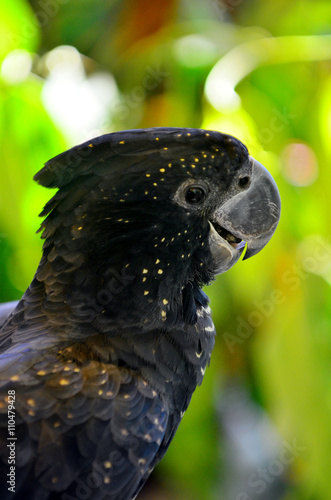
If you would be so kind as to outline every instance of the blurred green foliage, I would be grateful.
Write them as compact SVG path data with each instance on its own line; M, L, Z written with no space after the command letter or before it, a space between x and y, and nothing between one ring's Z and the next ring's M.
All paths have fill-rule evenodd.
M271 171L280 189L283 207L280 225L272 241L260 255L237 265L208 289L218 333L217 346L203 385L197 391L168 454L156 471L156 477L170 492L154 498L197 499L219 499L224 487L227 436L216 408L229 381L235 380L268 415L281 442L298 443L301 450L285 472L271 474L270 484L285 476L286 489L277 496L264 497L248 487L241 496L225 492L225 500L269 498L324 500L331 498L331 377L330 366L331 344L331 235L330 231L331 93L331 3L327 0L312 1L232 0L203 2L183 0L158 2L143 0L82 0L78 2L67 0L13 0L1 3L0 36L0 155L0 301L13 300L20 297L32 278L40 257L41 241L35 233L39 225L38 214L52 193L35 185L31 178L48 159L66 148L100 134L121 129L156 126L179 126L211 128L235 135L247 145L252 155Z

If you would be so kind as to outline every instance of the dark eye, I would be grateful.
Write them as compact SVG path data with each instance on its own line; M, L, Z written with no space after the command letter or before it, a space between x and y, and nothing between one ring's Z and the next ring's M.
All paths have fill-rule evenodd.
M206 193L204 189L200 187L196 187L192 186L187 189L185 199L186 197L186 202L187 202L191 204L196 204L200 203L205 199L206 195Z
M244 187L248 185L250 181L250 177L249 176L245 176L239 179L239 185L240 187Z

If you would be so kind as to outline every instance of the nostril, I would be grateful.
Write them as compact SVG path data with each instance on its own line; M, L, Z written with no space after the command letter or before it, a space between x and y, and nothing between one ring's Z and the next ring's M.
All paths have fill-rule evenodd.
M249 176L245 176L239 179L239 185L240 187L244 187L248 185L250 181L250 177Z

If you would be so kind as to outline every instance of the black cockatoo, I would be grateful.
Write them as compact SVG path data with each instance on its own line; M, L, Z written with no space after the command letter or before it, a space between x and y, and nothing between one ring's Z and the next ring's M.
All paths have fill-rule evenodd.
M152 470L164 455L187 408L196 386L201 383L213 349L215 333L207 297L201 288L236 263L246 247L245 259L258 253L272 237L280 217L280 199L276 185L267 170L250 156L245 146L236 138L217 132L197 129L154 128L119 132L101 136L69 150L48 161L35 178L41 185L59 189L40 214L46 217L41 226L44 241L42 258L31 284L18 303L5 304L0 311L0 331L1 499L56 500L130 500L135 498Z

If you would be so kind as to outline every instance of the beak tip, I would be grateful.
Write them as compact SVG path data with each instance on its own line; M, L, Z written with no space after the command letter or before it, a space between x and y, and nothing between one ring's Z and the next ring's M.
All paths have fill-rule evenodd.
M262 248L248 248L248 246L247 245L246 250L244 256L242 260L246 260L256 255Z
M246 246L246 250L245 255L244 255L242 260L246 260L249 259L258 253L262 249L258 248L247 248Z

